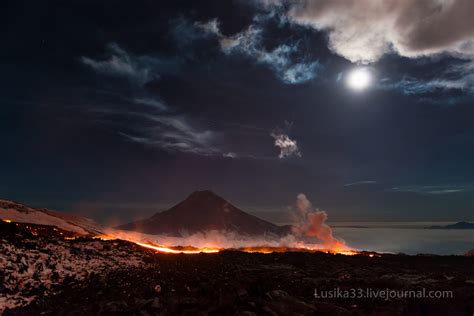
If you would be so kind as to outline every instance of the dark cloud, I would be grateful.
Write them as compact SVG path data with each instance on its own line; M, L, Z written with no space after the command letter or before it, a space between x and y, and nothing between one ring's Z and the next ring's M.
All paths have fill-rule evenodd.
M328 32L330 48L336 53L353 62L367 63L377 61L385 54L394 52L406 57L430 56L445 53L466 58L474 58L474 20L471 15L474 10L474 2L470 0L452 0L448 1L432 0L325 0L313 1L309 0L293 1L262 1L269 8L275 5L284 5L288 7L287 16L295 23L306 25Z

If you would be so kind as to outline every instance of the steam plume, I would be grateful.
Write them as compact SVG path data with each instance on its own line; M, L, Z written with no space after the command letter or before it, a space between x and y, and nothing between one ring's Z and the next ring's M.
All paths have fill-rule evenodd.
M332 248L344 247L345 243L335 238L332 231L331 227L326 224L327 217L327 213L318 209L314 209L311 203L303 193L297 195L296 208L294 214L295 223L292 228L292 232L296 237L300 237L304 236L309 237L315 237L322 241L325 246Z

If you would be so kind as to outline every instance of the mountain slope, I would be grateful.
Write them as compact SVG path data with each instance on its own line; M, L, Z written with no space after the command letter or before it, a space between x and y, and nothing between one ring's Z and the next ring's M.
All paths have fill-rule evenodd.
M161 212L154 215L148 219L134 222L117 227L120 229L137 231L150 234L165 234L173 236L177 236L212 230L226 231L230 231L245 235L280 234L281 227L244 212L228 202L224 199L210 191L196 191L183 201L166 211Z
M95 234L94 235L101 233L101 226L94 221L90 219L74 215L66 214L46 209L35 209L13 201L7 200L0 200L0 219L9 220L16 222L55 226L61 229L83 235Z

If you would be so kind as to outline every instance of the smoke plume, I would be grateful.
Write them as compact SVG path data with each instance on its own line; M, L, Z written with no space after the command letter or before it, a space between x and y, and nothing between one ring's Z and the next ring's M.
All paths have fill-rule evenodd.
M346 246L344 242L335 238L332 231L331 227L326 224L327 217L327 213L318 209L313 208L311 203L304 194L300 193L297 197L296 204L296 208L293 213L295 222L292 228L293 234L297 237L315 237L322 241L327 248L337 248Z

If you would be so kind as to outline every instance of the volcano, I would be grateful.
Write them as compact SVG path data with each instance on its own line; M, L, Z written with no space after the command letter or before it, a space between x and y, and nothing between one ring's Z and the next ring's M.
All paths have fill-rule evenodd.
M279 235L285 231L287 227L281 227L249 214L239 209L223 198L208 190L203 191L196 191L181 202L168 210L157 213L148 219L138 221L119 226L118 229L135 231L150 234L165 234L171 236L180 236L213 230L234 232L242 235L259 236L270 234Z

